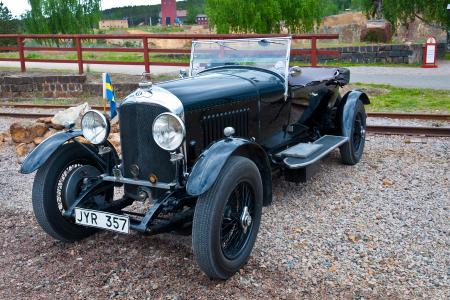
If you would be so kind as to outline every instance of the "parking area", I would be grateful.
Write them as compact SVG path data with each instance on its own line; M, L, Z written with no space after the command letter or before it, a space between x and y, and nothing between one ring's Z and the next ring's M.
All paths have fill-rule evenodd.
M428 298L443 299L449 297L450 255L449 221L450 195L450 140L443 138L429 138L417 143L401 137L368 136L364 159L354 167L341 165L337 150L328 156L321 165L319 173L309 183L296 185L276 178L274 184L274 204L263 211L263 221L255 248L248 264L236 275L226 282L208 280L195 263L192 254L190 237L168 234L159 236L125 235L103 232L81 242L65 244L53 240L42 231L35 221L31 208L31 193L33 174L25 176L18 174L19 164L12 147L6 144L0 147L0 231L2 235L0 265L0 298L126 298L130 299L241 298L271 298L292 299L301 297L310 298ZM12 120L2 119L0 131L7 128Z

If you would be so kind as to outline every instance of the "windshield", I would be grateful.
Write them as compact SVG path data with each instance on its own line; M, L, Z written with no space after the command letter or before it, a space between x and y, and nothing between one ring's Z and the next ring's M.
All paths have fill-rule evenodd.
M286 81L288 72L291 37L283 38L266 38L250 39L228 40L216 40L194 41L192 45L192 51L190 67L190 75L193 76L207 69L224 66L235 65L256 67L272 71L283 77Z

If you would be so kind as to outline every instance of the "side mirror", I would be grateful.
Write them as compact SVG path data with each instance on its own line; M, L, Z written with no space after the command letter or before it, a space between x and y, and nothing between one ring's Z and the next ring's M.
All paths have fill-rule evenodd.
M180 79L187 77L187 70L185 69L180 69L179 72L179 78L182 78Z

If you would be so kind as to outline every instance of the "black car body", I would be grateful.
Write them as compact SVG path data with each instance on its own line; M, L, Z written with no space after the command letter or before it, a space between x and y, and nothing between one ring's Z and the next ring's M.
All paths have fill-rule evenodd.
M349 82L349 70L336 68L289 68L289 59L277 61L273 69L258 66L261 61L281 57L285 46L289 55L290 38L252 40L244 45L256 53L254 63L224 63L224 53L228 52L238 60L237 49L242 41L212 41L201 51L193 52L193 58L202 56L217 45L218 63L191 64L191 76L154 85L146 82L124 100L119 109L119 118L122 154L121 158L108 141L109 121L97 112L91 112L85 119L83 131L71 130L55 135L36 148L23 163L22 172L29 173L38 170L33 191L33 203L38 221L49 234L58 239L68 241L80 239L92 233L93 229L81 225L104 228L124 232L132 229L151 234L171 231L192 232L194 253L201 268L211 278L227 278L236 272L248 259L256 237L261 217L261 207L272 203L272 174L276 171L290 181L298 182L307 180L312 174L317 161L335 148L340 147L343 163L356 164L363 153L366 116L363 105L370 103L367 95L359 91L351 91L341 98L338 89ZM124 209L135 201L147 201L151 204L144 215ZM116 201L113 196L114 188L124 185L124 196ZM97 142L88 145L78 142L75 138L84 134L87 139ZM98 142L97 137L104 134L105 138ZM62 187L58 195L58 186Z

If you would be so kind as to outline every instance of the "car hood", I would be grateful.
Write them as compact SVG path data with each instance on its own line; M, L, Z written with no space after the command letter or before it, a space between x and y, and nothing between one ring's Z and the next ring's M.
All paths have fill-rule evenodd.
M262 70L250 68L221 68L208 71L193 77L161 83L157 85L169 91L181 100L185 111L192 110L240 101L274 101L278 100L284 96L285 88L283 79L273 73Z

